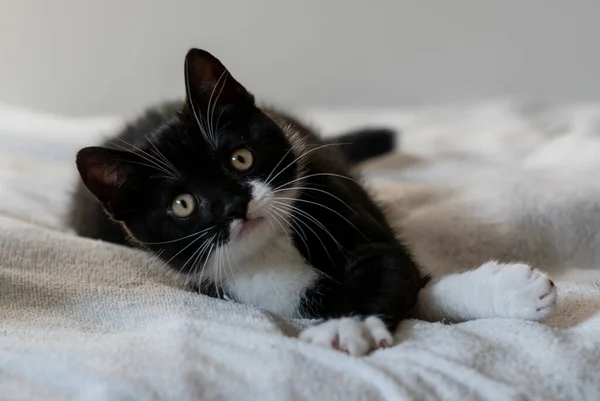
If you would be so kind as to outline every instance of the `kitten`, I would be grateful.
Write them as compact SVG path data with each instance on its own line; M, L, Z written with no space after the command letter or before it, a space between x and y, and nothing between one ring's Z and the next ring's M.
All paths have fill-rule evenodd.
M103 206L80 180L74 193L70 211L67 217L67 225L73 228L77 234L82 236L130 246L141 245L123 228L122 223L110 218ZM142 115L127 125L117 136L106 141L103 146L115 149L141 151L138 147L143 148L149 146L148 138L151 133L168 124L179 115L186 103L180 101L169 101L147 110ZM338 149L351 166L372 158L388 153L394 149L396 132L392 130L381 128L366 128L331 137L329 140L323 141L325 145ZM282 118L286 118L289 122L300 126L299 122L278 113ZM152 155L141 155L153 159ZM159 150L150 149L151 153ZM273 109L270 113L277 113Z
M105 146L84 148L77 154L77 166L83 182L76 194L71 217L72 226L81 235L122 243L127 239L161 257L171 269L197 284L201 293L253 305L288 318L317 318L328 319L301 332L300 339L357 355L392 344L391 332L401 320L410 317L420 296L419 315L432 319L447 317L458 320L492 316L522 317L536 319L543 317L555 298L548 278L522 264L499 270L499 265L487 264L476 270L435 280L419 294L428 277L424 270L418 268L408 249L399 241L384 214L353 175L339 147L324 143L309 128L285 114L256 106L254 98L213 55L192 48L185 58L186 99L181 108L176 103L143 118ZM522 287L525 301L512 299L493 309L469 305L469 293L488 291L495 306L507 282ZM524 303L540 313L518 315ZM353 161L362 160L355 147L346 156Z

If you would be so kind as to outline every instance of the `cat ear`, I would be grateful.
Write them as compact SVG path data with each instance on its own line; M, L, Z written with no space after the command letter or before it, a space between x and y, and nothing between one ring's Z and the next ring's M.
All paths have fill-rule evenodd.
M233 77L221 62L209 53L203 50L197 49L191 49L187 54L185 61L185 78L187 98L185 111L190 111L202 114L207 113L209 105L213 107L216 105L243 104L254 105L254 97L238 82Z
M77 167L84 184L88 189L104 206L114 219L119 220L119 212L122 201L125 197L125 191L126 185L131 179L135 169L131 162L136 162L132 159L136 156L130 152L100 147L88 147L79 151L76 158Z

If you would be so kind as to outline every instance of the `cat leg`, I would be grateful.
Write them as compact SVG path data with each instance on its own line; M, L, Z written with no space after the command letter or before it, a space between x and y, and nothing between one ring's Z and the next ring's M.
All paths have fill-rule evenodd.
M483 318L517 318L536 321L542 320L551 314L555 308L557 292L553 282L543 273L525 264L502 264L494 262L488 262L475 269L462 273L448 275L431 282L421 290L417 307L416 317L424 320L433 321L449 320L453 322L459 322Z
M375 316L370 316L365 319L347 317L347 318L330 319L320 324L305 329L299 336L300 340L328 348L338 349L350 355L357 356L365 355L370 351L376 349L390 347L393 343L393 339L392 335L382 320Z
M344 278L329 291L325 291L323 297L317 300L328 307L328 320L305 329L299 335L300 340L323 347L339 350L355 356L364 355L376 349L393 345L393 332L402 320L409 317L417 301L419 291L423 285L424 279L403 248L399 248L396 243L390 244L371 243L354 249L351 258L346 262Z

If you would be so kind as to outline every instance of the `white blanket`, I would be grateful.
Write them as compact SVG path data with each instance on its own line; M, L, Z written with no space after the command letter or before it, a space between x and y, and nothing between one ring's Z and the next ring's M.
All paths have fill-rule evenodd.
M406 321L396 334L397 345L361 359L299 342L294 336L305 322L286 322L253 308L185 292L162 276L156 262L137 251L76 237L64 232L60 220L74 175L69 158L47 156L49 147L42 147L37 155L20 154L14 149L0 156L0 213L8 217L0 217L0 400L391 400L600 400L600 381L597 370L600 353L600 274L598 270L570 270L554 273L559 295L559 312L546 324L506 319L481 320L455 325ZM412 131L406 119L405 143L420 143L414 136L422 135L420 146L434 146L446 142L452 145L414 152L435 157L436 162L420 164L412 178L438 180L448 171L470 173L468 167L502 168L506 164L540 162L538 156L555 141L580 134L567 125L559 132L531 128L525 115L503 104L457 112L457 121L445 121L449 132L443 132L440 117L433 112L398 113L394 118L411 115L413 123L421 113L422 125ZM103 130L119 124L119 120L106 120L83 127L81 137L64 143L61 152L69 153ZM444 156L453 153L483 155L494 163L455 161ZM465 140L462 153L458 144L467 134L458 129L471 127L470 135L481 135L481 153L469 148L476 140ZM403 200L403 189L384 185L382 197ZM332 124L337 115L312 113L333 131L343 127ZM509 126L521 120L520 129L497 131L499 125ZM514 136L530 134L535 136L517 144ZM576 121L589 113L566 113ZM426 136L437 129L441 135ZM39 132L27 137L40 139ZM454 134L455 142L445 137Z

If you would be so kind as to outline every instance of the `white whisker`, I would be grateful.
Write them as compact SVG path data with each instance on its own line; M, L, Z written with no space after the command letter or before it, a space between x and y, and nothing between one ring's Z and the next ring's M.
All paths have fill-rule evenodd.
M316 238L318 239L322 246L329 259L333 262L334 262L332 257L324 243L319 235L305 222L298 218L298 222L302 224L313 233ZM274 209L280 211L281 213L285 213L285 211L275 206L273 206Z
M221 110L218 117L215 126L216 124L216 128L217 132L219 132L223 130L229 126L231 124L229 123L228 123L222 126L220 126L220 121L223 114L227 108L227 106L223 106Z
M198 255L203 247L206 243L207 241L205 240L198 248L187 260L182 266L179 270L178 273L181 273L189 262L197 255ZM189 270L187 274L186 273L186 278L185 283L187 286L187 279L189 275Z
M153 255L149 261L145 264L140 267L140 269L144 269L144 267L146 267L145 272L144 279L147 279L149 273L151 269L154 265L160 258L160 257L164 251L165 250L161 249Z
M284 223L286 222L285 215L287 214L282 210L275 207L272 204L269 213L273 218L281 227L288 237L292 245L294 242L281 223L277 217L278 216L283 219ZM288 226L295 232L305 245L308 254L309 260L311 256L310 253L310 249L306 241L307 239L306 234L302 231L304 238L296 229L293 224L289 223L288 222ZM289 217L295 220L295 216L290 214ZM281 212L282 214L278 213Z
M333 259L327 248L322 240L318 234L305 222L300 219L296 220L301 223L313 233L317 239L321 244L325 252L332 263L334 263ZM327 277L333 281L338 282L338 281L333 278L322 271L319 273ZM272 206L276 209L285 214L285 211L282 210L274 206ZM330 236L332 235L328 232ZM308 246L307 249L308 251Z
M272 193L276 193L283 192L291 190L310 190L323 193L328 195L332 197L337 200L344 205L351 211L356 214L357 214L347 203L335 195L328 191L320 189L308 187L290 187L292 188L287 188L276 190L271 191Z
M269 184L270 182L270 178L277 168L285 158L285 157L294 149L290 147L290 148L282 157L277 164L276 164L267 177L265 181L265 186Z
M214 250L215 243L211 241L212 243L209 249L204 263L201 271L201 275L204 273L206 266L212 254L213 248ZM201 283L202 275L200 278L200 286L202 282ZM214 241L214 239L216 235L215 233L215 236L212 237ZM215 285L215 290L216 288L216 283Z
M128 163L137 164L153 168L169 176L173 176L173 172L170 171L166 168L160 164L159 164L154 160L132 150L124 147L112 142L109 143L109 144L122 150L130 153L149 163L149 164L133 161L127 161ZM132 146L134 145L129 145Z
M297 157L284 168L278 172L275 176L265 183L265 185L268 185L274 180L282 173L300 159L307 156L308 155L313 152L324 148L334 146L333 144L324 144L310 150Z
M214 240L216 236L216 234L214 234L210 239L206 246L203 250L200 255L200 263L203 257L204 259L205 257L204 263L202 267L200 272L200 276L198 279L198 283L201 288L202 286L203 281L203 277L205 270L206 265L211 255L212 249L214 244ZM206 256L203 255L206 254Z
M216 147L216 135L214 131L213 120L213 116L215 107L219 97L226 83L228 70L224 70L221 74L213 87L208 101L206 118L210 135L214 146ZM211 108L211 103L213 99L213 96L221 80L225 75L225 80L217 96L212 104L212 111Z
M278 204L281 207L285 207L289 209L292 216L295 214L296 218L301 221L301 217L308 220L308 221L313 223L327 234L334 241L338 248L343 251L345 250L343 247L325 226L313 216L297 207L286 203L282 202L275 201L274 203Z
M203 246L199 247L199 251L191 265L188 273L193 280L196 277L198 268L199 267L198 262L202 256L203 252L203 249L209 244L210 240L209 238L208 240L204 241ZM188 277L186 275L186 282L187 284L187 279Z
M206 232L215 227L213 226L207 228L192 234L172 240L168 241L158 242L144 242L138 241L136 240L137 243L144 245L162 245L176 242L199 235Z
M295 213L302 215L296 217L304 217L308 219L315 224L324 231L329 234L334 241L340 246L336 239L330 233L325 226L314 217L307 212L293 205L284 202L280 202L275 200L273 203L277 204L281 207L287 207L290 211L292 217Z
M152 141L149 141L150 144L153 148L157 154L165 163L166 164L171 167L171 170L176 173L179 177L180 175L178 171L175 167L168 159L157 147Z
M217 263L218 278L217 282L221 288L220 295L221 293L220 298L224 298L223 283L223 273L222 269L223 259L223 248L222 246L218 246L217 251L218 249L218 265ZM221 241L221 237L219 236L217 240L217 244L219 245Z
M294 201L295 202L302 202L315 205L323 208L330 211L335 214L337 215L345 221L351 226L366 239L368 239L364 234L364 233L357 228L353 223L340 213L329 207L321 204L317 202L309 201L304 199L296 198L278 197L278 199Z
M157 166L162 168L164 172L167 172L174 175L177 175L176 171L172 171L169 165L164 162L157 157L152 155L151 154L136 146L120 138L114 138L118 140L140 153L138 153L117 144L113 142L111 142L112 145L118 147L122 149L130 152Z
M165 170L158 167L156 165L144 163L133 161L127 161L127 163L129 163L143 166L151 168L159 171L162 173L167 174L167 177L170 179L177 179L177 178L172 176L170 172L166 171Z
M225 252L225 257L227 262L227 266L232 280L235 276L235 274L232 268L232 263L230 257L232 257L230 247L226 244L223 245ZM225 281L229 283L230 278L228 276L226 271L225 273Z
M355 179L354 178L338 174L332 173L314 173L316 174L312 174L301 177L298 178L281 185L275 188L274 189L274 190L278 190L285 186L293 183L299 181L318 176L331 176L349 180L354 182L360 185L360 183Z
M203 237L208 234L208 232L204 232L206 233L201 234L178 252L166 262L165 261L165 265L167 265L175 258L183 252L197 241Z
M186 58L185 65L185 83L188 100L198 127L206 141L208 142L208 136L206 131L201 123L193 101L192 92L191 94L190 86L188 65L188 61Z

